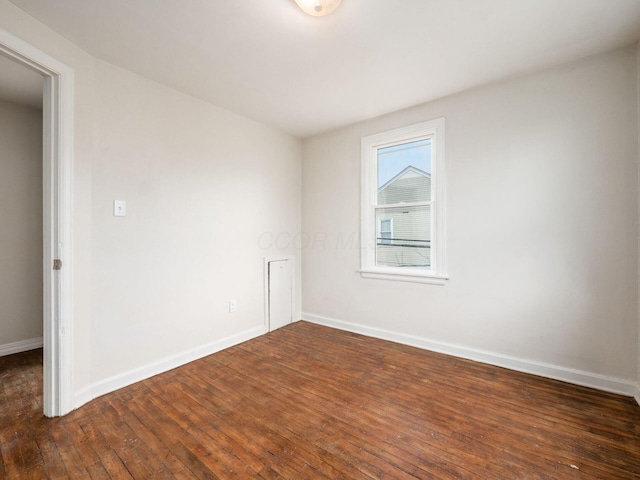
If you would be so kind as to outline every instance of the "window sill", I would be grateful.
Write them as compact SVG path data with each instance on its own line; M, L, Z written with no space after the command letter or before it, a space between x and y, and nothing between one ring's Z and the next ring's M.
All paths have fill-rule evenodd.
M372 268L360 269L359 272L363 278L410 282L437 285L445 285L450 277L443 275L438 275L431 273L425 273L414 271L408 272L403 270Z

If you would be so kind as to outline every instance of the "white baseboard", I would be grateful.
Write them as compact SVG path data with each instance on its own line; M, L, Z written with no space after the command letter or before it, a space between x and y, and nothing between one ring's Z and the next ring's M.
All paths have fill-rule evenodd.
M486 351L473 349L467 347L431 340L416 336L398 333L386 330L343 321L303 312L301 319L314 323L368 336L391 341L432 351L502 367L513 370L584 386L596 389L629 396L634 396L640 404L640 391L636 382L627 380L545 363L527 360Z
M636 383L634 391L634 395L633 395L637 403L640 405L640 385L637 383Z
M228 348L257 337L266 333L265 326L260 326L236 334L218 341L212 342L190 350L114 376L97 382L77 392L74 396L74 408L77 408L98 397L143 380Z
M4 356L27 351L43 347L43 337L38 337L10 343L8 344L0 345L0 356Z

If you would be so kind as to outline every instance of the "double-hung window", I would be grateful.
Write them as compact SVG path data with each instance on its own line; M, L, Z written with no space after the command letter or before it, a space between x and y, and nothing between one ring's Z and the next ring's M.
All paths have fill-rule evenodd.
M362 138L362 247L361 272L363 277L443 284L447 278L445 266L445 209L444 118L434 120Z

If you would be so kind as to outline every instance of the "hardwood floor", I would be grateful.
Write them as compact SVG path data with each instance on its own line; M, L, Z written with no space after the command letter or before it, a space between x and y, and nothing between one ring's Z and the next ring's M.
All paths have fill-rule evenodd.
M36 351L0 358L0 479L59 478L212 479L368 479L372 478L499 479L640 479L640 407L631 399L301 322L104 396L62 418L49 419L42 417L42 352Z

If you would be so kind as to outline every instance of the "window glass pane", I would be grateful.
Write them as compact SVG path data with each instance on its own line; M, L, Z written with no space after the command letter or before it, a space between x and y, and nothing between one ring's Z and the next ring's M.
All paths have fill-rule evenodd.
M431 265L431 236L430 225L431 208L428 204L423 206L376 208L376 266L403 267L430 269Z
M431 201L431 138L418 141L377 149L377 173L378 205L391 204L403 202L407 203L427 201Z

